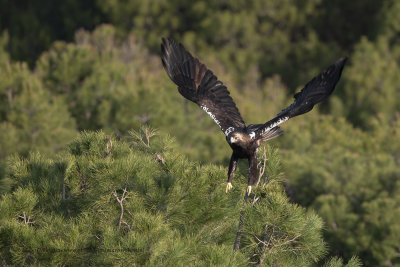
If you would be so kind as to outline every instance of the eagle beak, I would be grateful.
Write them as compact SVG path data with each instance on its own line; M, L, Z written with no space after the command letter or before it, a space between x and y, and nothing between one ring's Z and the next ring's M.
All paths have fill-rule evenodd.
M235 140L232 136L230 139L230 143L234 143L234 139Z

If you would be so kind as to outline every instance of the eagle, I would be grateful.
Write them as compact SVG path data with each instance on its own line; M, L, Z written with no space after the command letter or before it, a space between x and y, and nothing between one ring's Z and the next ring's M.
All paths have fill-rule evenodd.
M341 58L308 82L301 91L294 95L294 102L279 113L272 119L263 124L251 124L246 126L226 86L220 81L214 73L186 50L182 44L177 44L172 38L162 38L161 51L162 64L169 77L178 87L179 93L187 99L195 103L211 117L225 135L227 141L233 151L231 157L228 170L228 179L226 189L227 194L232 188L232 182L239 159L247 159L249 164L248 182L246 191L249 196L257 178L257 150L262 143L284 133L278 125L294 117L311 111L316 104L325 100L330 96L339 80L348 57Z

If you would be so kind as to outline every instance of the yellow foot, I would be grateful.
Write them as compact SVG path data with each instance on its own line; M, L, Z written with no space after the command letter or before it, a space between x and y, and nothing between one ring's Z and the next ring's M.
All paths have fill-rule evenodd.
M226 193L228 193L232 188L232 184L229 182L228 181L226 188Z
M246 192L247 190L247 194L250 195L252 190L252 186L248 186Z

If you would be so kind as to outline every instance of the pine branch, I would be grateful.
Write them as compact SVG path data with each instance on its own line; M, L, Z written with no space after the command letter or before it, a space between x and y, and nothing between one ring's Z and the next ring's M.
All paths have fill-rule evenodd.
M261 180L265 172L266 164L267 161L266 150L265 146L263 146L263 154L261 158L261 160L258 164L257 168L259 169L259 175L256 184L257 187Z
M261 255L258 262L257 261L257 265L262 265L263 262L265 258L269 253L272 249L282 247L295 242L302 235L297 235L291 238L287 237L278 239L274 237L275 229L275 225L272 225L269 230L267 224L265 227L265 233L261 241L257 236L253 236L257 239L260 249L261 253ZM304 250L304 249L297 247L292 247L288 249L285 249L281 248L280 251L289 251L295 253L293 254L297 254L296 251L298 251ZM267 239L268 235L269 237L268 242ZM257 254L252 255L256 257Z
M246 191L243 202L242 209L240 213L238 228L238 232L237 232L234 244L234 253L238 250L240 249L240 241L242 233L242 229L243 219L244 209L247 202L248 195L247 190Z
M146 128L145 131L145 135L147 142L147 147L150 147L150 134L148 128Z
M31 217L26 215L25 211L24 213L23 211L23 216L20 215L17 217L23 219L24 223L24 225L27 225L35 223L34 221L30 221L31 219Z
M124 210L123 201L127 198L126 194L127 192L126 188L127 188L125 185L125 189L124 187L123 192L121 198L119 198L117 193L116 190L114 190L113 195L116 199L120 206L120 213L118 227L121 228L121 224L123 223L127 225L130 230L130 226L127 223L122 220L124 212Z
M132 137L134 142L140 143L146 147L149 148L150 146L150 140L153 136L157 135L157 130L148 127L144 127L144 126L138 131L130 131L129 133L131 137Z
M252 202L251 204L252 208L260 198L261 197L256 197L256 196L255 194Z
M256 237L260 242L259 243L260 248L261 246L261 251L262 251L270 245L271 241L273 238L273 236L275 229L274 225L272 225L272 234L271 232L270 237L267 243L267 241L266 241L268 234L268 225L265 226L265 231L266 231L264 235L262 240L261 240ZM267 253L262 253L258 262L257 265L261 265L263 262Z
M107 159L109 156L110 158L111 153L113 149L113 147L112 138L109 136L106 137L108 141L106 145L106 149L105 150Z
M165 161L163 157L161 157L163 156L157 153L154 154L154 155L156 159L160 164L165 165Z

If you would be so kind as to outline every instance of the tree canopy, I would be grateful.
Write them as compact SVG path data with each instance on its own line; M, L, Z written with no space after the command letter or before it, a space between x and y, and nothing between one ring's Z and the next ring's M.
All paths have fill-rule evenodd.
M225 195L223 187L230 150L217 126L195 105L183 99L162 68L159 52L161 37L173 37L209 67L228 88L245 121L249 123L264 123L293 101L292 95L313 77L339 57L348 56L349 60L339 84L330 98L308 114L294 119L282 126L286 133L269 144L265 187L260 185L254 196L260 198L244 214L242 245L235 264L263 261L264 265L295 265L357 266L357 257L366 266L399 266L400 214L400 105L399 74L400 66L398 1L261 0L257 1L135 1L68 1L56 2L0 1L0 247L2 264L75 264L87 256L89 264L122 264L124 256L131 263L153 265L174 263L206 265L229 265L243 199L242 184L247 174L247 162L240 163L238 183L232 195ZM147 145L146 132L140 132L141 127L158 130L158 134ZM98 255L92 251L121 248L119 252ZM119 201L125 196L125 213L119 221L121 209ZM266 235L275 241L264 247L260 243ZM72 249L68 252L53 253L57 249Z

